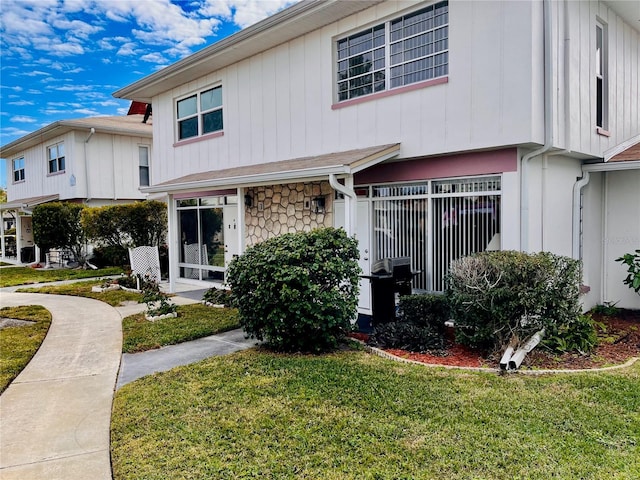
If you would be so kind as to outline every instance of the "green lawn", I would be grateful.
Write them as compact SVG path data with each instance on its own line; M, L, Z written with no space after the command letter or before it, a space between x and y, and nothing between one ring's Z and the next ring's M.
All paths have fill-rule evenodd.
M40 346L46 335L51 322L51 315L48 310L40 306L21 306L17 307L5 307L0 310L0 316L10 318L33 321L31 325L9 327L0 330L0 392L5 390L13 379L18 375L31 359Z
M65 280L97 277L122 274L123 270L118 267L107 268L95 270L71 269L36 269L28 267L11 267L0 269L0 287L49 282Z
M282 355L250 350L143 378L124 387L116 393L112 422L112 457L115 480L180 478L185 479L215 478L332 479L632 479L640 478L640 364L628 369L605 373L541 376L507 375L428 368L385 360L357 350L322 356Z
M161 346L175 344L231 330L239 327L238 311L234 309L221 309L209 307L201 304L178 306L178 317L159 320L152 322L146 320L143 313L123 318L123 353L133 353L157 348Z
M91 280L59 285L47 285L39 287L27 287L18 289L17 292L39 293L65 295L85 297L99 300L113 306L117 306L126 301L139 301L143 296L139 293L126 291L124 290L113 290L102 292L93 292L91 287L100 285L105 282L101 280Z

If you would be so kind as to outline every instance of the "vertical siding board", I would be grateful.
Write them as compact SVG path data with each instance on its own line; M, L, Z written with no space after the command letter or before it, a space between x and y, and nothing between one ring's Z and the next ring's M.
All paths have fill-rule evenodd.
M269 135L264 129L270 129L271 125L265 122L262 101L263 94L262 87L262 59L266 54L261 54L252 58L250 64L250 100L251 120L250 125L251 156L250 163L261 163L266 161L264 154L264 138Z
M281 159L291 158L291 121L290 72L291 67L290 58L290 48L289 44L285 44L277 49L274 55L275 59L275 77L276 87L275 91L276 105L275 130L276 128L276 158Z
M306 139L306 121L305 105L306 98L304 82L305 78L304 38L298 38L290 43L289 55L290 55L290 96L291 122L290 126L291 130L291 157L298 157L304 156L307 152L305 143Z
M262 124L264 129L263 148L264 159L277 159L277 133L278 127L276 115L276 97L277 85L275 79L275 51L263 54L261 66L262 76L260 83L262 120Z
M337 113L331 109L334 101L336 78L334 74L334 57L335 45L334 38L337 33L335 24L323 28L320 43L320 47L321 71L323 72L321 76L321 90L320 94L322 123L321 147L323 151L331 151L331 148L336 145L339 134L338 122L336 121Z
M235 113L238 117L238 129L235 140L238 144L238 150L239 156L237 160L232 163L237 164L249 164L253 162L252 141L251 131L253 122L253 113L251 109L252 96L251 95L251 69L248 59L238 64L237 73L238 77L237 82L238 111Z
M325 73L322 69L322 65L319 61L322 55L321 51L320 31L318 30L305 36L304 43L304 56L305 110L305 148L307 152L319 152L322 141L322 105L321 101L322 79Z

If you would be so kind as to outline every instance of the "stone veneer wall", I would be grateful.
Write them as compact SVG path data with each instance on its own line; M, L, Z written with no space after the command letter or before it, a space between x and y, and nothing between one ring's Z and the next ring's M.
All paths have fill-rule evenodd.
M253 245L272 237L286 233L294 233L300 231L309 231L315 228L333 226L333 190L328 182L313 182L255 187L246 189L245 193L252 197L252 206L245 209L245 219L247 246ZM315 213L311 207L312 199L321 196L325 198L325 213Z

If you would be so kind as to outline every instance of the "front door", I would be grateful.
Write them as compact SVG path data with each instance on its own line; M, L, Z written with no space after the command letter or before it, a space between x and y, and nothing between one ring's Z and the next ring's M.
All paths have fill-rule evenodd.
M233 258L239 254L239 243L237 219L238 215L238 209L237 205L225 205L223 217L224 225L224 265L227 269L229 265Z
M361 275L366 276L370 274L371 258L370 231L370 205L369 200L357 200L357 213L355 233L355 237L358 241L360 257L358 262L362 272ZM361 278L360 283L360 290L358 308L358 312L367 315L372 315L371 302L371 293L370 280L365 278ZM337 228L344 227L345 213L345 203L337 200L334 204L334 223Z

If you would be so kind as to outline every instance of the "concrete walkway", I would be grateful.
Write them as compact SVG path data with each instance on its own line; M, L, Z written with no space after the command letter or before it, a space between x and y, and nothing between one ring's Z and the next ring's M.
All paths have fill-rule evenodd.
M31 361L0 397L0 480L36 480L111 479L110 448L110 419L114 389L132 381L143 376L202 360L210 356L227 354L254 346L256 341L245 339L242 330L237 330L147 352L122 355L122 318L144 311L146 305L134 303L115 308L96 300L80 297L13 292L13 288L2 288L0 292L0 306L41 305L52 313L52 322L46 338ZM183 305L200 301L203 291L187 291L171 298L173 303Z
M192 341L135 354L123 354L121 367L117 383L118 389L124 385L142 377L153 373L167 371L175 367L190 364L203 360L212 356L224 355L256 346L256 340L246 339L241 328L231 331L199 339Z
M111 479L109 439L112 399L121 357L122 341L121 317L113 307L97 300L67 296L1 292L0 306L41 305L52 313L52 322L48 333L41 347L27 366L0 397L0 476L3 480L72 479Z

